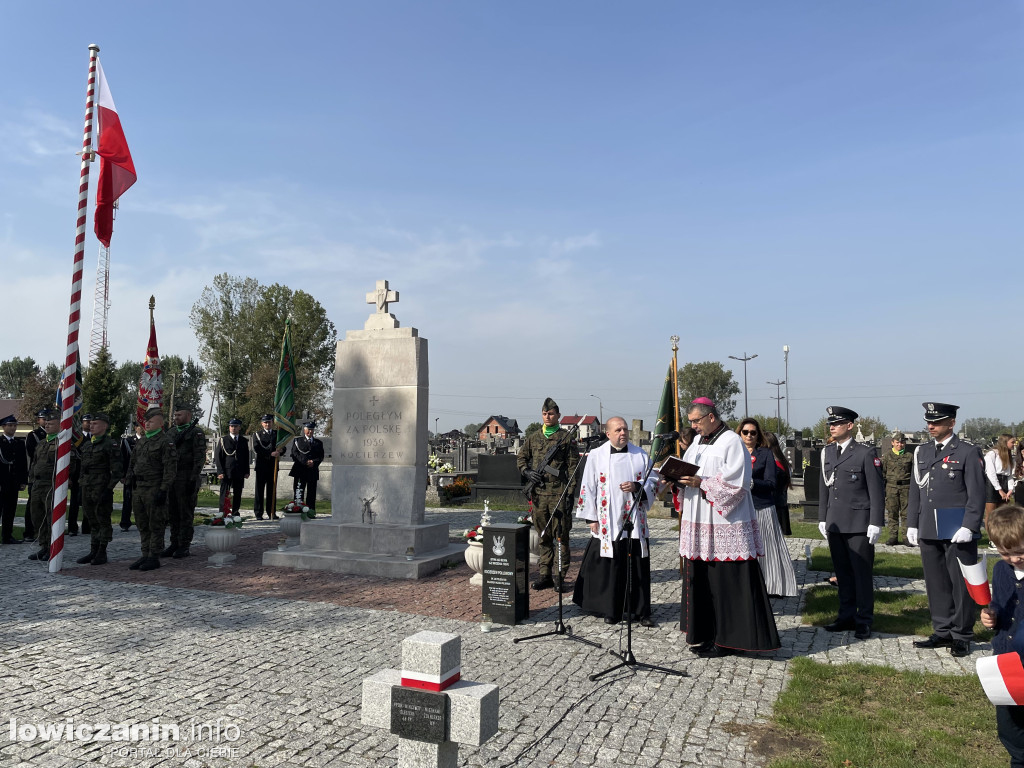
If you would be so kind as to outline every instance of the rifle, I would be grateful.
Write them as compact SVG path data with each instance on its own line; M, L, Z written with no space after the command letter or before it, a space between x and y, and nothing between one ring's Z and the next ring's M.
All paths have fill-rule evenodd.
M578 422L546 452L541 463L536 471L547 474L557 479L559 475L559 471L550 465L559 452L573 442L572 436L579 428L579 422ZM537 485L539 485L539 481L535 480L530 480L522 490L527 498L532 498L532 494Z
M177 435L174 440L174 444L176 448L181 446L181 445L186 438L194 429L200 420L200 417L195 417L190 423L188 427Z

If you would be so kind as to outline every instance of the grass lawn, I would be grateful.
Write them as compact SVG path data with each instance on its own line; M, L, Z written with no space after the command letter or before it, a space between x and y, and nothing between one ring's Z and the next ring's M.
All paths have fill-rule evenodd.
M897 577L911 579L924 579L920 555L916 552L910 553L881 552L876 550L873 572L876 575ZM831 573L833 569L833 562L826 544L812 549L809 570L827 572ZM993 553L988 558L988 575L991 580L993 568L1000 558ZM984 553L979 552L979 557Z
M977 678L913 672L899 672L887 667L856 664L828 665L797 657L790 665L792 677L775 706L771 721L763 726L742 727L752 736L754 750L768 758L769 768L919 768L926 765L947 768L1002 768L1009 758L997 739L994 708L988 701Z
M798 514L793 512L793 508L791 506L791 528L792 532L791 537L796 538L806 538L824 541L818 529L817 523L809 522L796 519L802 516L802 509ZM989 544L989 540L985 531L982 531L979 541L979 549L987 548ZM882 540L884 541L888 536L888 532L885 528L882 532Z

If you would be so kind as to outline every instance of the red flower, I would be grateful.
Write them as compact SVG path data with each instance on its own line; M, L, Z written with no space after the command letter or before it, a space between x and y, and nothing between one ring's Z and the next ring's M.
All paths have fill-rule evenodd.
M602 527L602 533L603 535L607 535L608 532L606 527Z

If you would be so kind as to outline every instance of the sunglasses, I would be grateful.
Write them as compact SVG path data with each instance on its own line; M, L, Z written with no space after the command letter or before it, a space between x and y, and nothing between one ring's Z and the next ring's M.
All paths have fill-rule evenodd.
M750 436L755 436L758 434L757 430L742 430L740 434Z

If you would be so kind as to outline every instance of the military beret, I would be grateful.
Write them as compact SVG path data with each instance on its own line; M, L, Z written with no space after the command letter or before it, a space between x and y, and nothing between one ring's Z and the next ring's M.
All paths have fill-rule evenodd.
M242 426L242 422L240 419L236 418L232 418L229 422L229 426Z
M17 424L17 420L16 416L12 415L8 415L0 420L0 426L12 423Z
M542 405L542 411L556 412L560 412L558 404L551 397L546 397Z
M906 442L906 438L905 438L904 434L898 431L894 431L891 436L892 441Z
M155 406L146 410L144 415L144 419L148 420L156 416L162 416L163 414L161 408Z
M192 413L194 409L191 403L185 402L176 403L175 408L175 412L183 411L187 412Z
M839 406L830 406L826 409L827 415L827 422L829 425L855 421L858 417L858 413L850 409Z
M89 420L96 421L101 421L105 423L110 424L110 417L106 413L98 412L91 416Z
M274 418L272 414L264 414L261 418L262 423L263 422L271 422L275 419Z
M925 414L924 418L926 422L937 422L956 417L959 406L950 404L933 402L927 402L922 404L925 410Z

